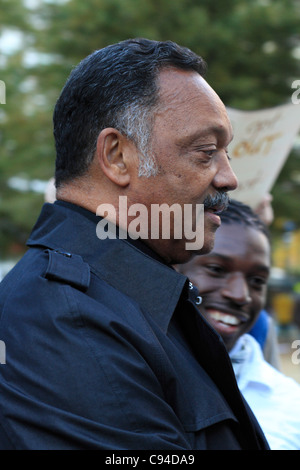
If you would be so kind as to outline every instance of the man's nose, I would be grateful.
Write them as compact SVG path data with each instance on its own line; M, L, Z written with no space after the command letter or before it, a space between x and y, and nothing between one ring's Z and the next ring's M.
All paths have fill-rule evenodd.
M220 152L218 160L218 170L214 178L214 184L217 189L221 189L225 191L232 191L237 188L238 184L237 178L231 167L227 152L225 151Z
M246 280L242 273L237 272L231 274L227 277L226 282L222 290L222 295L233 302L241 306L249 304L252 300L250 294L248 285Z

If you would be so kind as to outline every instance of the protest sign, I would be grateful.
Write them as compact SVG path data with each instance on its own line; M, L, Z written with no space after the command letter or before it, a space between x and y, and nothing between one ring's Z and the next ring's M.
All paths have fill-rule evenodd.
M231 108L226 108L233 127L234 138L229 147L229 153L232 159L232 167L239 181L239 187L231 193L231 197L239 200L255 208L265 195L270 192L294 144L300 128L300 106L293 103L272 108L255 111L243 111Z

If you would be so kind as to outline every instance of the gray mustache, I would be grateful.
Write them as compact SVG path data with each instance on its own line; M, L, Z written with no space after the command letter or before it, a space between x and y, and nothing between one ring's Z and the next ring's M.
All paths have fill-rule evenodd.
M213 196L209 195L203 200L204 210L207 209L213 208L217 212L221 212L227 209L230 200L228 194L224 192L218 192Z

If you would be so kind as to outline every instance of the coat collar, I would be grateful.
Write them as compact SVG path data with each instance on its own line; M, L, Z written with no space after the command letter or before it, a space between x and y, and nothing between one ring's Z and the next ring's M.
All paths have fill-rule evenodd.
M58 201L53 204L46 203L43 207L39 218L27 242L30 247L39 246L50 249L64 251L82 256L83 260L88 263L92 271L103 280L138 303L141 309L151 313L152 317L166 333L170 321L181 295L188 296L188 278L178 273L171 267L165 264L162 259L140 240L127 240L113 239L99 240L96 234L96 226L100 218L91 212L72 204Z

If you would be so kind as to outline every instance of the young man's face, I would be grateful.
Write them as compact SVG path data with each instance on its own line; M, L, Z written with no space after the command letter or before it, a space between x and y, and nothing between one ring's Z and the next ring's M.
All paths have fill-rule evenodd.
M222 224L216 233L214 248L208 255L196 256L190 261L180 267L180 271L186 275L198 288L203 300L199 310L222 337L229 352L239 337L251 329L265 303L267 284L270 268L270 245L266 236L258 230L235 223Z

